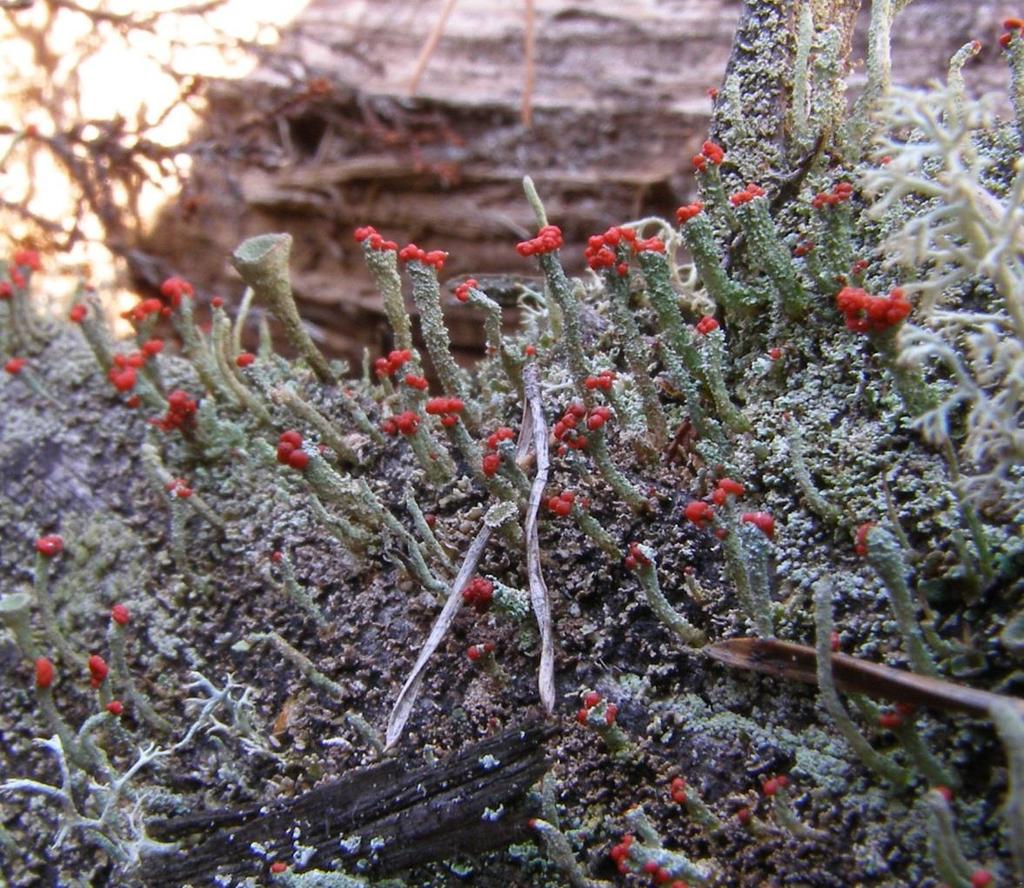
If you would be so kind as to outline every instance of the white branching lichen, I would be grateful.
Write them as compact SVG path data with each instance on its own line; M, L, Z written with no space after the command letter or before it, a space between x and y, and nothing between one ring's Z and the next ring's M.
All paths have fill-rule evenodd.
M959 440L964 466L961 492L978 505L1001 499L1006 505L1019 504L1021 487L1009 484L1011 469L1024 459L1024 228L1024 166L1013 143L1000 146L989 99L969 100L956 87L936 88L929 92L891 91L882 108L888 131L877 144L876 158L886 161L868 169L864 177L865 191L876 199L868 212L891 230L881 246L888 265L899 269L905 293L916 299L914 322L905 324L899 338L902 363L937 366L943 377L940 402L915 420L926 441L937 445Z

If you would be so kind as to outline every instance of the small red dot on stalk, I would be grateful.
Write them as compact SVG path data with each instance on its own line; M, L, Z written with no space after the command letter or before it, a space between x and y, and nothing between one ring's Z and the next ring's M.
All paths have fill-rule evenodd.
M35 679L37 688L42 689L46 689L50 688L55 676L55 669L53 663L45 657L40 657L35 662Z
M125 627L130 621L130 613L128 608L124 605L119 603L114 605L111 609L110 616L113 621L120 626Z
M768 512L752 512L741 514L741 522L746 523L750 523L762 531L766 537L773 540L775 526L773 517Z
M36 271L41 270L41 262L39 253L35 250L25 249L19 249L14 252L13 257L13 263L18 266L24 267Z
M306 451L299 449L294 449L288 454L287 463L290 467L299 471L304 471L307 467L309 463L310 457Z
M551 512L560 517L565 517L572 513L573 501L565 499L559 496L555 496L548 499L548 507Z
M980 868L973 871L970 878L972 888L987 888L994 885L995 881L993 875L986 869Z
M125 392L132 390L135 386L137 381L137 374L135 368L128 366L122 369L112 368L108 376L110 381L118 391Z
M714 511L712 507L706 502L696 500L689 503L684 510L684 515L687 520L699 527L704 527L713 520Z
M109 671L109 667L103 657L93 654L88 661L88 668L90 675L90 681L93 688L99 688L107 678Z
M279 444L281 443L290 445L294 449L302 446L303 440L302 436L297 430L287 430L279 435Z
M481 613L489 609L493 596L493 583L483 577L475 577L462 589L462 599Z
M501 464L501 456L497 453L488 453L482 457L482 471L486 477L493 477L499 469Z
M875 526L873 522L865 522L856 529L855 536L855 553L859 556L866 557L868 553L868 536L872 528Z
M677 776L670 782L670 796L673 801L678 804L683 804L687 801L686 784L685 779Z
M703 209L703 204L698 201L693 203L679 207L676 211L676 218L680 225L683 225L701 213ZM703 169L704 160L701 155L696 155L701 161L701 169Z
M405 411L394 416L393 418L397 431L403 435L410 436L416 433L420 422L420 418L414 411Z
M470 290L479 287L477 279L470 278L455 288L455 296L457 300L464 303L469 300Z
M884 729L893 729L901 726L903 722L903 718L900 714L893 712L883 712L878 717L878 725Z
M160 291L161 295L170 300L173 308L177 308L183 296L193 297L194 293L194 289L190 283L179 277L169 277L161 284Z
M739 497L743 496L745 492L745 486L728 477L724 477L718 481L718 488L727 494Z
M50 534L37 539L35 545L37 552L44 557L51 558L61 553L63 549L63 541L62 537L56 534Z
M703 143L701 152L704 157L714 165L720 165L724 159L725 153L723 148L713 141L708 140Z

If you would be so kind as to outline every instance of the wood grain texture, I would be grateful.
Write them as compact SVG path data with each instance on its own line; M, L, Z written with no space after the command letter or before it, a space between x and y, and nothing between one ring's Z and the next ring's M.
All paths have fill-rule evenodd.
M207 291L236 292L240 286L223 259L250 234L286 230L295 235L294 284L303 313L324 349L357 361L365 344L375 352L388 347L386 324L350 231L358 224L375 224L392 239L451 251L443 278L533 272L512 247L533 229L519 181L526 172L535 179L553 221L564 227L569 270L580 268L586 235L648 212L668 216L694 193L690 158L708 133L711 105L707 89L721 86L742 4L736 0L642 0L638 2L537 0L533 127L524 128L520 116L524 71L524 3L458 0L413 96L407 91L419 51L443 5L443 0L321 0L311 3L247 80L212 85L207 126L198 137L196 162L186 195L188 212L171 206L142 250L159 257L165 270L186 273ZM985 89L1005 82L1005 69L993 43L1004 8L989 0L916 0L903 14L894 33L894 82L920 83L943 74L950 54L974 36L989 44L968 72L969 82ZM311 77L327 78L330 94L302 98ZM453 304L450 312L472 332L480 326L471 311ZM850 58L864 57L864 9ZM480 347L479 332L458 346L466 360ZM851 0L833 0L838 17L849 15ZM855 63L852 82L864 79Z

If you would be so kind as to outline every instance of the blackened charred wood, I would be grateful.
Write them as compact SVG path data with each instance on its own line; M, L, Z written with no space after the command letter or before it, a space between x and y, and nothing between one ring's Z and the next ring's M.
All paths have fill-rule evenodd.
M199 833L199 843L178 853L153 857L145 862L139 879L149 888L213 885L214 878L262 875L271 861L291 861L297 848L311 849L302 868L356 870L355 863L363 860L363 870L376 876L460 854L480 854L528 837L527 819L534 814L526 792L546 771L545 743L555 731L533 723L469 746L438 766L413 768L394 760L359 771L292 799L242 811L222 811L152 822L146 826L151 838L164 841Z

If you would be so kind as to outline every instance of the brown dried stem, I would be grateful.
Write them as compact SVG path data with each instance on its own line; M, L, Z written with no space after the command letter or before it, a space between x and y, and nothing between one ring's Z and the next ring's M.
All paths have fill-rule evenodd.
M994 704L1006 705L1024 718L1024 700L978 689L946 680L914 673L874 663L841 653L833 653L831 661L836 688L847 693L857 693L898 702L950 711L957 711L980 717L987 717ZM815 648L771 639L737 638L716 643L705 649L712 658L732 666L811 684L817 684Z

